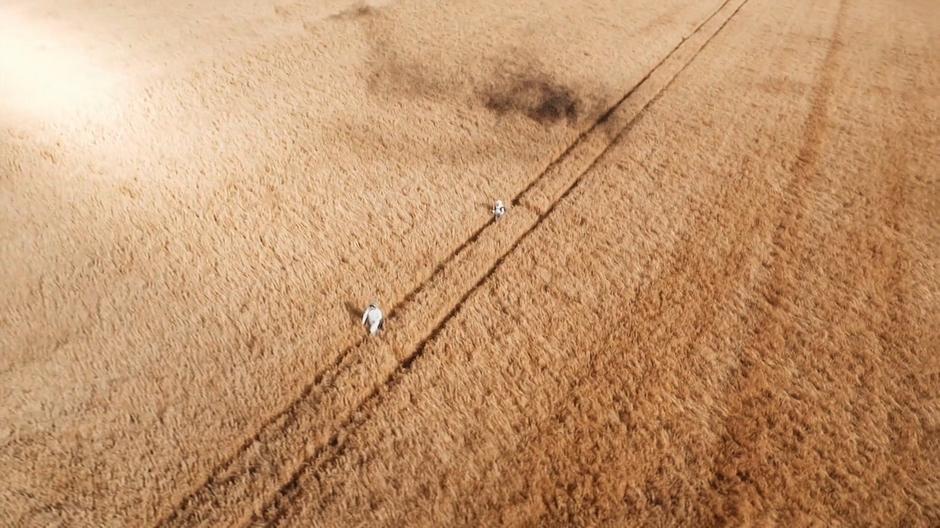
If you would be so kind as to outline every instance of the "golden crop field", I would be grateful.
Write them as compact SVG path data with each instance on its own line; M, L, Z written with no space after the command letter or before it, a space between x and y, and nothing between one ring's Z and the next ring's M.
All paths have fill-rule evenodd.
M940 507L940 5L934 0L585 0L574 2L467 0L296 0L166 1L12 0L0 3L0 526L806 526L939 526ZM384 310L384 330L372 337L362 323L367 304L375 302ZM508 206L502 219L492 215L496 199Z

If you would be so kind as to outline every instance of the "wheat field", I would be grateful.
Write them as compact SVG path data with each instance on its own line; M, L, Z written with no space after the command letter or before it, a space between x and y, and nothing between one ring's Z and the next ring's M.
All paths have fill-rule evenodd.
M267 0L124 2L11 0L0 8L0 526L796 526L815 525L940 526L940 6L932 0L585 0L574 2ZM368 303L378 302L386 314L384 332L371 338L359 322ZM498 221L489 210L498 198L509 208Z

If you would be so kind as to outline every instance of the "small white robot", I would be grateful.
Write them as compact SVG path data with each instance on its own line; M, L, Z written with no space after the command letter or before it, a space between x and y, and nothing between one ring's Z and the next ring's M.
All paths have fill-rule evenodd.
M370 303L363 314L362 320L362 324L368 327L370 335L374 336L384 329L384 318L383 313L376 303Z
M501 200L497 200L491 212L497 221L505 215L507 210L505 206Z

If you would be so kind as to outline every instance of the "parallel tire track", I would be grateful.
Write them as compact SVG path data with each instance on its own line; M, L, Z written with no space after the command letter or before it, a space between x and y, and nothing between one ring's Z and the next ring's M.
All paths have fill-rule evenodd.
M188 526L277 521L285 512L290 498L296 494L300 475L333 458L324 451L340 446L342 435L362 419L360 411L403 375L472 294L493 275L510 253L549 216L559 202L571 193L602 156L746 3L727 0L674 47L651 71L594 122L567 149L510 201L516 208L497 225L492 220L484 224L435 268L431 275L391 308L388 319L392 330L383 339L360 339L341 353L289 406L268 420L213 471L205 482L178 503L177 507L159 521L157 526Z

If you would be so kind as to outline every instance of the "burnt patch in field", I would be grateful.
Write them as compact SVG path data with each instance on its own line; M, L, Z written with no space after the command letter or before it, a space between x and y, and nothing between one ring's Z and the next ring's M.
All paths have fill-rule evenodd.
M576 122L582 109L582 101L570 88L545 79L528 77L514 79L506 89L498 89L484 94L484 106L498 115L521 114L541 124L552 124L565 119L570 125Z
M406 47L398 39L407 21L399 20L394 10L377 9L374 2L360 4L335 16L342 18L354 18L368 47L364 74L369 95L383 101L433 102L448 105L464 105L474 110L483 109L499 116L523 116L545 126L561 123L573 125L595 112L597 104L603 97L591 97L592 90L577 89L556 79L540 57L529 49L512 46L494 50L475 62L467 64L468 50L446 44L451 40L459 41L447 31L437 30L416 33Z
M445 101L459 87L458 83L428 73L427 69L415 64L411 64L391 46L387 47L376 46L371 56L372 60L371 65L372 69L368 76L368 86L370 93L381 98L403 98L409 100Z
M348 20L354 20L373 15L377 12L377 8L371 5L364 3L359 3L328 17L329 19Z

